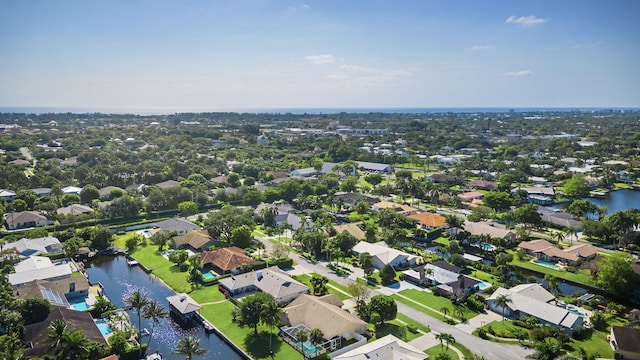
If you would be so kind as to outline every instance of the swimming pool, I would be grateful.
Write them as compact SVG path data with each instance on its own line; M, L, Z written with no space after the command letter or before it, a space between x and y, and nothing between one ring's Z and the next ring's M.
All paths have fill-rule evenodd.
M303 349L306 354L310 355L314 355L321 352L324 348L309 341L305 341L302 345L301 347L299 342L296 344Z
M560 270L561 268L561 267L555 264L544 261L542 260L537 259L533 260L533 262L539 265L551 268L556 270Z
M567 310L572 313L573 313L582 317L586 316L586 314L582 312L579 311L579 309L572 305L568 305L564 304L559 306Z
M487 289L492 287L492 284L484 282L481 282L477 284L478 289L481 290Z
M154 234L149 230L145 229L145 230L138 231L138 234L144 236L145 238L149 238Z
M216 278L217 276L211 272L207 272L202 274L202 279L205 280L211 280Z
M112 329L109 326L105 320L101 319L97 320L96 319L96 324L100 331L103 336L105 336L112 333Z
M486 251L494 251L498 248L497 247L491 244L485 243L472 243L471 245L482 249Z
M75 299L74 301L70 301L70 304L74 310L79 311L85 311L91 309L91 306L86 302L86 298L81 298L83 299Z

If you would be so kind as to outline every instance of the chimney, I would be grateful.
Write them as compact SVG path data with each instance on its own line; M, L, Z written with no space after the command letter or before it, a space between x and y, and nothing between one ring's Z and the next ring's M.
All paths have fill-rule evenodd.
M75 282L70 282L69 285L69 292L72 293L70 292L75 292Z

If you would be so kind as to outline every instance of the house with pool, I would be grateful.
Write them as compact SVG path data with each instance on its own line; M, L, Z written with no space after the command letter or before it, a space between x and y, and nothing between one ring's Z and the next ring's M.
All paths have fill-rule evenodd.
M238 274L244 267L249 267L255 263L254 259L247 255L246 256L245 250L232 245L231 247L221 248L214 250L205 252L201 254L201 263L204 270L211 270L220 275L229 273Z
M588 319L589 314L583 309L556 301L555 296L542 287L539 283L519 285L508 289L500 287L485 300L490 310L511 319L517 319L529 316L536 318L540 323L545 324L560 326L570 335L577 326L584 326ZM500 306L497 299L504 295L510 300L504 307Z
M443 260L439 260L432 263L421 265L412 269L407 270L403 272L403 280L419 285L430 286L436 286L438 290L443 292L448 295L461 294L468 295L490 286L478 280L461 273L463 269L459 267L450 264Z
M577 265L584 261L592 260L597 254L597 249L591 245L587 244L577 244L565 249L561 249L547 241L542 239L528 241L522 242L517 246L529 255L534 257L540 265L544 265L549 264L553 265L559 263L571 266Z
M301 295L309 293L309 288L305 285L292 278L281 270L276 265L271 267L225 278L219 280L218 285L219 290L227 296L237 298L258 291L265 292L271 294L279 305L292 301Z

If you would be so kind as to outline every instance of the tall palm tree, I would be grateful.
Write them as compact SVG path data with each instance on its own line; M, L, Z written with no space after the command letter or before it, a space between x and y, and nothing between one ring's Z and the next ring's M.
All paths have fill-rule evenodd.
M448 348L450 343L455 343L455 338L450 334L444 333L440 333L435 335L435 337L441 344L441 352L445 353L445 349L444 346L446 345L448 350Z
M306 359L306 357L304 349L304 344L308 339L309 341L309 335L307 330L305 329L299 329L295 334L295 338L298 342L304 358Z
M502 308L502 314L503 320L504 322L506 308L509 303L512 303L512 299L507 295L504 294L500 295L494 300L496 307L498 307Z
M202 268L202 264L201 255L199 254L195 254L190 257L189 260L190 267L189 271L190 273L190 277L192 281L196 281L198 278L200 269Z
M48 341L50 344L49 348L52 350L56 350L60 347L64 334L68 332L68 328L67 324L64 320L60 319L56 319L49 325L48 330Z
M444 316L445 318L445 320L450 312L450 309L448 307L444 306L440 309L440 311Z
M143 317L152 321L152 325L147 346L148 350L154 334L155 327L159 322L162 318L166 318L169 314L165 311L163 307L159 305L156 301L150 301L144 309Z
M133 292L130 296L124 299L124 301L126 304L125 310L133 310L137 314L138 320L138 325L136 334L138 342L140 342L141 315L144 308L148 303L147 297L138 289Z
M309 340L315 345L316 345L315 350L315 354L317 357L318 350L318 346L322 344L324 340L324 336L322 332L319 328L313 328L309 333Z
M565 234L568 236L570 244L572 245L572 242L574 238L575 237L577 241L577 231L576 229L572 227L569 227L565 229Z
M193 356L206 354L209 350L199 347L200 340L196 339L191 336L181 337L172 353L174 354L183 355L186 360L192 360Z
M281 311L274 299L274 301L264 303L261 312L261 321L270 328L269 341L269 346L270 354L272 354L272 335L274 326L278 326L281 322Z
M27 358L25 355L25 350L23 342L15 332L0 337L0 354L2 354L3 358L14 360L22 360Z
M61 345L58 351L59 356L67 360L83 360L87 359L90 351L89 348L90 342L88 338L83 334L81 330L77 329L75 330L65 332L61 340Z

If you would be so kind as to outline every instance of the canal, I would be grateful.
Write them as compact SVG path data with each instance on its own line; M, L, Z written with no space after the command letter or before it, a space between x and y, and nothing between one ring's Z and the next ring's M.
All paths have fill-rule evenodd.
M601 198L584 198L597 206L607 206L608 211L608 215L610 215L620 211L632 208L640 208L640 191L624 189L625 190L611 191ZM552 206L555 208L564 208L569 204L563 203Z
M168 313L168 304L166 297L176 293L158 279L146 273L138 267L129 267L124 257L100 257L86 265L86 270L92 283L100 282L104 287L105 294L119 309L125 306L124 299L135 290L140 290L147 295L148 299L153 300L164 307ZM165 318L156 326L148 353L158 352L163 355L163 359L183 359L185 358L171 353L180 337L190 335L200 340L200 347L210 350L202 359L220 359L239 360L243 358L214 333L206 334L201 326L184 330L170 318ZM152 323L142 318L142 328L146 328L151 331ZM137 326L137 317L134 311L129 312L133 326ZM145 343L149 340L149 335L142 338Z

